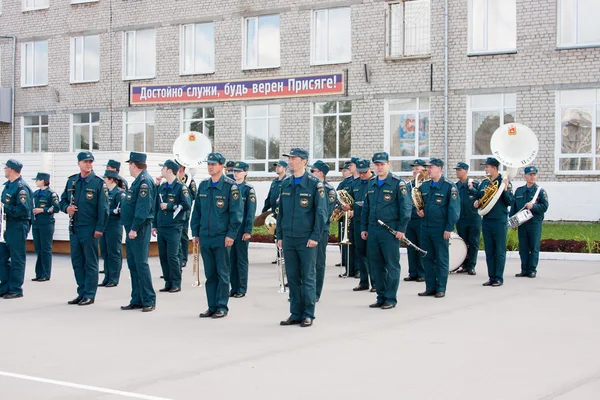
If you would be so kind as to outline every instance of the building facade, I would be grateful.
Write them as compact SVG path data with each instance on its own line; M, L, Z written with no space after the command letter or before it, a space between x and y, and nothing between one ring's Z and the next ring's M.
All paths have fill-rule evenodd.
M1 0L0 33L17 36L14 138L9 123L0 123L0 152L73 152L83 149L118 152L135 150L170 154L175 137L187 130L201 131L210 137L215 148L228 158L249 162L254 179L272 177L272 163L293 146L309 147L311 156L331 162L333 177L339 176L340 165L351 156L368 157L381 149L390 152L393 172L408 176L410 160L435 156L445 158L450 168L460 160L471 164L474 175L483 175L479 163L490 154L490 135L503 123L518 121L535 130L541 147L535 163L550 193L560 195L559 187L586 188L585 183L598 180L600 169L600 33L596 21L600 19L600 2L591 0L448 0L447 31L444 0L264 0L260 1L54 0ZM8 37L0 40L0 87L11 86L12 43ZM574 213L557 219L599 219ZM446 83L448 90L448 117L445 122Z

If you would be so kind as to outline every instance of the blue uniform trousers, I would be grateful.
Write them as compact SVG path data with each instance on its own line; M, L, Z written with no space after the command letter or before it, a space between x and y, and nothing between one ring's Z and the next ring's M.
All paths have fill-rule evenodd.
M189 219L190 221L189 214L187 219L183 221L183 225L181 233L180 248L179 256L181 265L187 264L188 259L189 245L189 232L188 234L189 226Z
M77 293L79 297L94 299L95 297L98 284L98 278L99 274L98 269L98 239L94 238L95 226L74 226L74 234L70 234L70 241L71 259L77 286Z
M137 231L137 237L132 240L127 235L126 242L127 263L131 276L132 287L130 304L148 307L156 304L156 295L152 285L152 279L148 262L148 255L150 242L151 228L150 224L146 222L140 225Z
M100 239L100 249L102 257L104 261L104 278L102 283L105 285L110 283L111 284L118 285L120 279L120 275L122 267L122 247L123 225L117 220L110 218L103 235Z
M206 291L209 310L214 312L219 311L228 312L228 307L230 280L230 248L224 246L226 235L210 236L200 235L200 250L202 257L206 279Z
M461 266L466 270L470 271L475 269L479 249L481 230L481 222L467 222L459 220L456 225L458 235L463 239L468 247L468 253L466 258Z
M33 226L32 232L34 247L37 256L35 268L35 277L38 278L51 279L52 255L52 243L55 225L53 221L53 223L38 225Z
M0 243L0 293L19 294L23 294L22 286L24 281L26 257L26 239L30 226L30 221L27 220L9 221L4 236L6 243Z
M241 228L238 234L231 249L230 255L231 273L230 279L231 283L231 294L238 293L243 294L247 293L248 281L248 257L249 241L242 241L243 231Z
M182 228L181 224L176 226L166 227L158 227L157 240L159 253L159 257L166 289L181 288L181 283L182 277L180 253L181 247Z
M521 262L521 272L527 274L536 273L538 264L542 230L542 224L543 223L531 220L518 227L519 251Z
M355 250L355 267L359 270L360 274L360 280L359 285L365 287L374 287L374 283L372 273L369 267L369 264L367 256L367 242L362 239L361 234L360 224L356 223L354 228L353 243Z
M507 221L503 219L487 219L483 218L482 223L482 229L489 279L493 281L503 282L503 275L505 267L506 253Z
M377 293L377 303L382 304L387 303L397 305L397 294L400 278L400 251L399 242L387 229L377 226L368 226L367 252L368 260Z
M427 251L427 256L422 257L425 271L426 291L445 292L449 273L449 241L443 238L444 232L444 228L428 228L423 226L421 229L421 239L420 243L423 250Z
M316 263L317 247L311 248L307 247L308 238L303 238L283 237L283 253L290 294L290 313L292 319L303 319L307 318L314 319L315 315L316 289Z
M329 224L327 224L326 228L321 235L317 248L316 265L316 299L320 299L324 282L326 267L326 252L327 248L330 229Z
M423 257L415 250L411 247L407 245L407 250L409 269L409 277L425 277L425 268L423 262ZM406 238L415 244L416 246L421 247L421 218L417 219L411 219L407 225Z

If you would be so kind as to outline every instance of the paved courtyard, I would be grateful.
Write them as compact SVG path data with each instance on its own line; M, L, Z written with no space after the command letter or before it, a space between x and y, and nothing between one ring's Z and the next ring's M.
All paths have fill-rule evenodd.
M95 304L86 308L65 304L77 295L69 257L55 255L52 281L45 283L31 282L35 257L28 256L24 299L0 300L0 399L173 399L408 399L562 400L599 399L600 382L600 266L598 262L542 261L537 279L515 278L519 261L509 259L503 288L481 287L486 278L484 259L479 259L477 276L450 276L446 299L420 298L416 295L425 284L401 282L396 309L389 310L369 309L375 294L350 291L358 280L337 278L339 253L328 252L329 261L323 296L317 306L315 326L308 328L278 326L289 314L287 296L279 293L277 278L273 264L274 249L252 248L251 255L249 294L243 299L231 299L229 316L221 320L199 319L198 314L207 308L204 289L192 289L191 266L185 269L184 290L176 294L157 293L157 311L150 313L118 310L129 301L130 281L126 265L118 288L99 288ZM150 259L155 289L162 288L158 258ZM405 255L401 259L403 278L407 269Z

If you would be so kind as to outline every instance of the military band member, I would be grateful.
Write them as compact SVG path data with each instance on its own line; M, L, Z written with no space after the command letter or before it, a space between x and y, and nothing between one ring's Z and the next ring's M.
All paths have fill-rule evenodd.
M228 313L228 305L230 282L230 249L242 224L243 214L243 206L239 188L235 181L225 176L223 171L226 160L220 153L213 152L208 155L207 159L209 178L201 182L198 188L198 194L195 202L191 220L191 228L195 243L199 244L206 277L206 290L208 306L208 310L200 314L200 318L224 318Z
M473 206L478 209L480 203L480 199L485 195L485 188L495 182L500 186L503 181L505 184L504 191L494 206L482 219L482 229L489 280L482 285L497 287L503 285L503 276L506 258L506 246L507 226L508 208L513 202L512 184L498 172L500 164L495 158L488 157L485 163L485 172L489 179L482 181Z
M38 188L33 195L33 218L32 231L34 247L37 257L35 269L35 277L31 281L43 282L47 281L51 278L52 256L52 244L55 227L55 219L54 214L60 212L58 194L49 188L50 182L50 174L46 173L38 172L34 179L35 183Z
M256 195L254 187L246 182L249 166L247 163L239 161L234 164L234 176L239 189L242 200L243 216L242 224L232 245L230 261L231 265L231 286L230 297L239 298L244 297L247 292L248 282L248 249L253 227L253 223L256 212Z
M162 167L161 174L165 179L158 189L154 207L154 218L152 222L152 235L157 237L159 258L166 286L158 291L160 292L176 293L181 291L181 261L180 257L182 230L184 225L186 212L191 209L191 200L187 186L177 179L179 164L173 160L168 160L158 165Z
M186 169L184 166L180 166L177 176L182 183L187 186L188 191L191 201L191 206L189 211L185 211L181 235L180 250L180 259L181 267L183 268L187 265L189 250L189 231L191 212L197 193L197 185L193 178L186 173Z
M427 253L423 261L425 272L426 290L418 296L434 296L439 299L445 297L449 268L449 240L460 214L460 202L457 189L454 183L444 177L442 171L443 161L433 157L427 164L427 168L430 179L422 184L420 188L424 204L424 209L417 212L422 219L420 245Z
M152 279L148 261L148 256L151 233L151 223L154 217L154 205L156 193L156 185L147 170L147 157L146 153L131 152L128 160L130 175L136 179L127 191L126 196L121 205L121 219L125 229L127 262L130 272L132 289L130 303L120 308L124 310L131 310L140 309L144 312L151 312L155 310L156 302L156 295L152 285Z
M370 290L372 293L376 291L372 274L367 257L367 242L361 238L361 234L362 228L361 224L362 216L362 211L364 204L364 198L367 193L369 181L374 177L373 173L370 167L370 160L366 159L357 160L356 167L360 179L355 179L352 185L352 192L349 194L354 198L353 209L353 219L355 220L352 239L353 244L355 248L355 268L359 271L360 277L359 285L353 288L353 291L357 291Z
M355 262L355 246L351 244L348 250L347 246L341 246L342 250L342 264L346 266L346 272L338 276L342 277L346 277L344 276L359 278L359 271L356 267ZM348 167L349 175L338 185L337 190L345 190L351 195L353 182L359 178L356 169L356 164L360 158L357 157L352 157L348 163ZM347 224L348 228L348 236L350 239L353 235L354 223L352 207L348 205L342 206L340 203L339 207L345 212L348 211L348 217L349 219ZM346 217L344 216L341 221L340 230L340 238L343 237L344 220ZM347 256L350 259L346 260Z
M117 174L124 187L124 190L127 190L129 186L127 181L121 176L120 177L120 172L121 162L112 159L107 162L106 166L106 170L110 171L114 171L118 173Z
M367 255L377 294L377 301L370 305L371 308L391 309L397 305L397 294L400 277L400 247L398 241L404 238L408 222L410 218L412 203L404 180L390 173L389 155L385 152L374 153L372 160L375 164L376 177L369 181L362 211L361 221L362 229L361 233L362 239L367 241ZM379 219L397 232L394 238L389 231L378 223Z
M31 224L31 218L33 205L31 190L21 176L22 165L18 160L10 159L5 164L5 176L8 180L5 184L2 194L3 211L6 215L6 229L4 233L4 242L0 243L0 297L7 299L14 299L23 297L23 291L22 286L24 281L26 258L26 240Z
M425 281L425 269L423 263L423 258L416 250L409 246L407 246L407 250L409 269L409 276L403 279L406 281L414 281L421 282ZM408 224L406 234L407 239L414 243L415 245L420 247L421 219L417 213L417 209L413 203L411 214L411 218ZM415 187L415 180L418 174L426 170L426 162L421 159L417 159L411 164L412 170L413 180L407 183L408 192L412 200L412 191Z
M235 180L234 173L234 168L235 162L233 161L228 161L225 166L226 168L226 176L231 179L234 180Z
M326 180L326 176L330 169L328 165L321 160L317 160L310 166L312 175L313 174L323 183L325 194L327 197L327 218L317 247L316 266L316 301L318 302L320 299L324 282L326 266L326 252L330 230L330 218L336 206L337 196L335 189Z
M98 240L103 234L107 223L109 210L108 205L108 189L103 180L94 173L93 169L94 155L90 152L85 151L79 153L77 157L80 173L69 177L61 197L60 206L61 210L70 215L72 224L72 232L70 232L70 243L71 259L77 284L77 297L67 303L74 305L86 306L94 303L98 285Z
M286 175L288 166L287 162L280 160L272 165L276 166L275 167L275 171L278 177L272 181L270 188L261 213L264 213L269 210L276 215L277 211L277 203L278 203L281 186L281 184ZM273 264L277 264L277 259L271 263Z
M123 227L121 219L121 205L126 196L125 185L122 177L115 170L106 170L104 174L104 179L108 189L109 216L105 229L104 234L100 239L100 248L102 256L104 260L104 280L97 286L110 288L118 285L122 268L122 249Z
M478 192L479 185L479 181L468 178L469 165L463 162L459 162L455 168L458 180L456 184L458 191L461 205L460 210L460 217L456 225L458 235L467 243L468 253L467 257L456 273L467 273L470 275L476 275L475 269L479 248L481 232L481 217L472 205Z
M528 166L524 170L526 185L519 187L515 192L514 198L510 213L511 217L524 208L530 210L533 216L531 219L518 227L519 251L521 262L521 272L515 275L517 277L524 277L535 278L537 273L537 268L539 257L542 228L542 223L544 219L544 215L547 210L549 205L547 192L536 184L538 169L534 166ZM533 199L539 188L539 192L537 198Z
M301 328L312 326L315 315L316 289L316 257L319 240L322 236L327 217L327 202L323 183L314 175L306 171L307 161L309 157L308 151L302 148L292 148L289 154L284 154L289 160L289 169L292 175L285 178L282 184L276 228L277 246L283 249L283 254L290 293L290 317L279 324L284 326L300 324Z
M349 169L349 160L343 164L341 171L342 177L342 182L339 183L336 190L339 190L343 185L344 180L352 175ZM343 246L340 246L341 256L342 258L341 263L335 264L336 267L339 267L343 265L346 266L347 264L345 260L347 255L345 249L343 249ZM342 240L343 234L343 230L344 222L342 218L338 223L338 242ZM344 275L342 274L339 276L341 277Z

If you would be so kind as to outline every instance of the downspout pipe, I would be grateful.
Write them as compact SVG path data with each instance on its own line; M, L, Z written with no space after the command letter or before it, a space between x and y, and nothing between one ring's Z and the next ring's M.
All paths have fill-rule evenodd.
M448 0L445 0L444 19L444 161L445 159L444 168L444 175L448 177L448 118L449 96L449 83L448 60L448 35L449 31L448 16Z
M12 39L13 43L12 65L12 75L11 112L12 116L11 127L11 152L14 153L15 151L15 82L16 60L16 36L9 34L0 34L0 38Z

